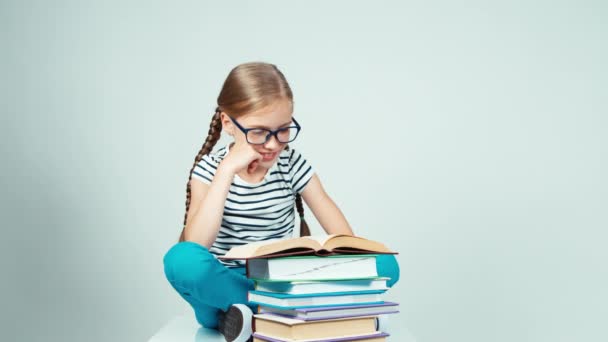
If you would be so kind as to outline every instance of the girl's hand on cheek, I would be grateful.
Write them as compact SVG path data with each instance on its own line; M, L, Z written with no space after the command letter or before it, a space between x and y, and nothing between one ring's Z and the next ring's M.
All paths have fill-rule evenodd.
M224 167L231 172L235 174L245 169L248 173L253 173L256 169L258 165L260 160L262 159L262 155L255 150L251 145L247 144L238 146L240 145L235 144L235 145L231 147L228 154L224 160L219 164Z

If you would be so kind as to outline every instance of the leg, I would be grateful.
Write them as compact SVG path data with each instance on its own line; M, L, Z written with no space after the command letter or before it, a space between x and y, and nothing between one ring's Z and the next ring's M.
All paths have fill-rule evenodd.
M394 255L390 254L381 254L376 257L377 265L377 271L379 276L388 277L392 278L387 282L387 287L392 287L399 279L400 271L399 266L396 259Z
M230 269L221 264L205 247L193 242L179 242L171 248L164 256L164 269L166 277L173 287L193 308L199 323L208 328L216 328L219 310L226 311L232 304L241 303L247 304L247 292L253 289L253 281L247 279L243 271Z
M381 254L377 256L377 271L379 276L386 277L392 278L386 282L388 287L393 287L395 283L399 280L400 272L399 266L397 261L394 255L390 254ZM384 314L377 317L376 326L376 330L384 332L389 332L388 323L389 319L388 315Z

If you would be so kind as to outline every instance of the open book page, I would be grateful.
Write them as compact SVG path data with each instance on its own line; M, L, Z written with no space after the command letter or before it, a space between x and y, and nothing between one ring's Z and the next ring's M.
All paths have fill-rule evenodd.
M386 246L381 243L360 237L340 234L333 234L329 235L320 235L255 242L233 248L220 259L246 259L272 255L276 258L279 254L288 255L293 255L310 254L316 251L325 250L318 255L327 255L333 253L356 253L357 251L379 253L393 253Z
M301 239L310 239L319 243L324 250L333 251L337 248L348 248L357 249L388 253L392 253L386 246L379 242L366 239L362 237L342 234L333 234L329 235L319 235L303 237Z
M262 241L249 243L245 245L240 246L231 248L224 256L224 258L236 258L250 256L255 255L256 250L262 246L271 243L279 241L278 239L273 241Z
M338 234L333 234L329 235L320 235L306 236L301 238L304 239L308 239L316 241L319 245L323 247L327 241L328 241L332 238L338 236Z
M328 250L335 252L341 253L356 251L379 253L395 253L383 244L379 242L356 236L344 235L333 235L324 243L324 247Z
M309 249L311 252L320 248L319 244L315 239L301 238L287 238L278 240L254 242L242 246L234 247L221 258L226 259L246 259L259 256L268 255L284 251L295 249Z

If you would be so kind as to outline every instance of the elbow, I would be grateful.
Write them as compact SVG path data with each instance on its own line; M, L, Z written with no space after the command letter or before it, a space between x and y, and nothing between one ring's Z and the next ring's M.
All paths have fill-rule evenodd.
M190 231L186 228L183 232L179 242L191 242L196 243L206 248L206 249L210 249L212 244L213 244L213 241L207 241L204 237L198 236Z
M181 237L181 241L179 242L197 242L193 240L195 239L194 238L191 233L186 227L183 232Z

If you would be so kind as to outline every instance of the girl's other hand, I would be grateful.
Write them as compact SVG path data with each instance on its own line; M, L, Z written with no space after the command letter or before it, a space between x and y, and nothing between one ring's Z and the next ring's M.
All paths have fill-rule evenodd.
M262 155L259 153L249 144L241 145L234 144L230 149L228 154L221 163L220 165L232 173L235 174L245 169L248 173L252 173L256 170L260 160L262 159Z

